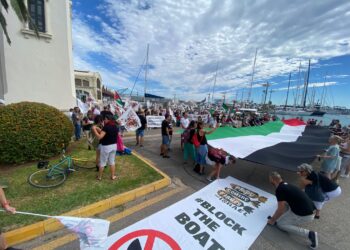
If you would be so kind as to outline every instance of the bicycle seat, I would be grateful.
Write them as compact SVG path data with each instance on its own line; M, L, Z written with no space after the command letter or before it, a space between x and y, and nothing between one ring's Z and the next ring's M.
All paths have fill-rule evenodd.
M37 163L37 167L40 169L45 167L45 168L49 165L49 161L40 161Z

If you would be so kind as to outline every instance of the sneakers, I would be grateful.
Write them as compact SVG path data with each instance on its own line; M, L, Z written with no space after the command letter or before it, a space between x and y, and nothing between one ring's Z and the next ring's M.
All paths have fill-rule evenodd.
M316 249L318 246L318 239L317 232L311 231L310 230L308 237L310 239L311 243L310 248L312 249Z
M345 178L349 178L350 177L348 173L347 175L345 174L341 174L340 177Z
M208 177L207 177L206 180L210 182L214 181L210 178Z

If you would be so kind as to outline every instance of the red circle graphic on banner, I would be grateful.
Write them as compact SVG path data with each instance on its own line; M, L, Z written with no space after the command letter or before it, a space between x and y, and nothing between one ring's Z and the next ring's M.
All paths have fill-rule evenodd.
M162 232L150 229L144 229L136 231L135 231L128 234L124 236L117 241L110 247L109 246L109 250L117 250L121 247L127 242L133 239L140 237L146 236L147 238L144 250L152 250L153 248L154 243L156 239L157 238L161 240L167 244L173 250L181 250L181 249L177 242L168 235Z

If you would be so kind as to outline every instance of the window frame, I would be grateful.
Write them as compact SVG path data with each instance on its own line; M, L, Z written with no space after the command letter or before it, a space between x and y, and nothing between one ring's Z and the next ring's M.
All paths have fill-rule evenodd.
M47 13L45 5L45 0L27 0L27 6L28 12L34 23L37 27L38 31L42 33L46 33L47 31L47 24L46 17ZM34 29L30 23L28 25L29 30L35 31L34 30ZM42 22L42 25L39 25L39 22ZM34 8L34 11L32 11L32 8ZM40 1L40 5L39 3ZM40 11L39 9L40 7Z
M52 39L51 29L50 16L49 4L49 0L43 0L44 12L45 28L45 32L38 31L40 39L41 38L48 43L50 43ZM22 27L21 32L23 34L24 38L28 39L32 37L36 37L36 34L34 30L30 29L29 24L29 22L25 22L23 25L23 29ZM28 0L25 0L24 2L29 12L28 5Z

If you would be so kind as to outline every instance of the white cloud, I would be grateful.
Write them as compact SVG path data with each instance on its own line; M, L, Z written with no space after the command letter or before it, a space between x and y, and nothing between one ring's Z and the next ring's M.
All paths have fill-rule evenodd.
M329 81L331 82L321 82L309 83L308 88L317 88L326 86L330 86L337 85L337 82L333 81ZM275 91L285 91L289 89L286 87L282 87L284 88L277 88L273 90ZM292 86L291 85L290 90L296 89L298 88L297 84L296 86ZM302 89L303 87L303 85L299 85L299 89Z
M105 0L98 9L103 15L87 16L96 22L95 28L90 27L81 14L75 13L73 22L74 55L76 67L90 67L89 70L99 70L108 86L131 87L130 77L135 77L145 56L147 43L151 44L149 62L153 66L149 73L149 79L160 83L160 86L152 86L152 91L169 97L176 93L197 98L202 98L207 95L206 91L212 88L216 65L218 62L217 88L232 89L249 86L255 50L258 47L258 53L254 86L270 77L298 71L300 59L304 67L307 67L307 59L311 58L315 67L319 60L350 53L350 20L347 16L350 10L350 2L343 0L305 1L301 0L293 1L239 1L224 0L218 1L197 0L185 1L162 0L146 1L137 0L123 1ZM95 64L90 55L94 54L103 55L109 58L111 64L118 68L117 72ZM163 93L158 89L166 89ZM138 86L142 92L142 87Z

